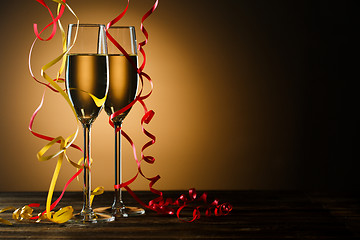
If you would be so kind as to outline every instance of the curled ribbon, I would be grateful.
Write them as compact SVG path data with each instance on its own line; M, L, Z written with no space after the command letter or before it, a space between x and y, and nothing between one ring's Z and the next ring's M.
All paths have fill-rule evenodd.
M201 215L200 210L201 208L205 208L205 215L209 217L213 214L213 215L217 216L228 215L231 211L233 206L228 203L224 203L220 204L218 199L215 199L213 202L209 203L207 201L207 193L203 193L198 199L195 189L190 189L189 192L189 198L187 198L184 194L179 197L175 202L173 205L178 206L180 206L177 211L177 214L176 212L178 218L184 221L191 222L195 220L200 218ZM193 215L192 219L188 220L181 219L180 215L182 210L188 207L193 203L197 203L195 202L202 202L203 205L199 205L195 207L191 207L193 208Z
M0 219L0 223L2 223L7 225L11 225L13 224L9 221L5 219L1 218ZM0 209L0 213L11 210L16 209L13 207L5 207L7 208Z
M48 215L46 215L46 216L41 213L39 213L37 217L33 217L33 208L31 207L39 207L39 204L28 204L30 205L25 205L24 207L16 209L13 213L13 219L17 221L29 220L32 219L37 219L36 223L41 221L40 220L48 219L56 223L63 223L69 220L72 216L73 212L73 208L70 206L65 207L60 209L56 212L50 212L50 219Z

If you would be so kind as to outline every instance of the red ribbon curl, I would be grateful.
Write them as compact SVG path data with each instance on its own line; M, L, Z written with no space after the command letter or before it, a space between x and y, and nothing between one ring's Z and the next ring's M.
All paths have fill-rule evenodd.
M59 12L55 18L52 12L45 2L43 1L45 0L35 0L44 6L48 11L52 19L52 21L43 28L39 33L38 29L38 25L35 23L33 24L34 32L36 36L36 38L31 47L30 53L31 53L35 43L36 39L38 39L42 41L47 41L51 40L54 36L57 30L57 21L61 18L63 14L65 9L64 5L61 6ZM47 87L53 91L58 93L58 90L57 90L48 84L40 81L35 77L32 71L30 61L31 63L31 54L29 54L29 61L28 59L29 70L32 77L35 81ZM51 26L53 26L52 32L48 38L44 39L40 36L43 32L44 31ZM59 80L63 81L65 79L59 78L53 80L55 81L59 81ZM62 0L63 3L66 3L66 0Z
M40 33L38 31L37 25L35 22L33 26L34 28L34 32L38 39L45 41L51 40L54 36L56 32L57 27L56 22L60 19L64 12L66 6L62 5L58 14L55 19L54 17L51 10L50 9L43 0L35 0L44 6L48 10L51 17L53 21L50 23L45 27L44 27ZM47 39L43 39L40 35L44 30L51 26L52 25L53 25L53 29L50 35ZM66 0L62 0L62 2L66 3Z

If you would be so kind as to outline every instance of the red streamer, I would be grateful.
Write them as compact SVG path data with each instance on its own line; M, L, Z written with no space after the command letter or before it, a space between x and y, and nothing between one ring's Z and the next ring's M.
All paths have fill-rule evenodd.
M50 211L54 209L61 200L66 190L69 185L74 179L80 175L83 170L81 167L72 177L71 177L65 185L62 192L58 198L57 199L57 200L52 203L50 207ZM41 205L36 203L35 203L27 205L30 207L38 207ZM39 217L40 216L36 216L31 218L29 219L38 219ZM47 212L46 210L42 212L42 216L43 215Z
M43 28L39 33L38 29L38 25L35 23L33 24L34 32L36 36L36 38L31 47L30 52L31 53L33 48L36 41L36 39L38 39L42 41L47 41L51 40L54 36L57 30L57 22L62 16L66 7L63 4L60 8L59 13L54 19L54 16L52 12L45 2L43 1L45 0L35 0L44 6L48 11L52 19L52 21ZM31 69L31 63L30 65L31 59L31 55L30 53L28 62L30 74L35 81L47 87L53 91L58 92L57 90L48 84L40 81L35 77ZM51 33L49 37L45 39L44 39L40 36L48 27L52 26L53 24L53 28ZM57 79L54 79L54 81L63 80L65 80L61 78ZM66 3L66 0L62 0L62 2Z
M39 138L44 140L51 141L55 139L55 138L44 135L36 132L32 129L35 118L42 107L44 101L45 95L45 90L41 99L40 105L38 107L34 112L30 120L29 127L28 127L31 133L35 136ZM74 144L71 144L70 146L81 151L83 150L78 146ZM62 142L60 140L56 142L58 143Z
M44 6L48 11L53 21L50 23L45 27L44 27L40 33L39 34L36 22L33 26L34 26L34 32L38 39L45 41L51 40L54 36L56 32L57 28L56 22L60 19L64 12L65 8L65 6L63 5L61 6L60 11L56 18L54 18L54 17L51 10L50 9L43 0L35 0ZM50 35L47 39L43 39L40 35L44 30L51 26L52 25L53 25L53 29ZM64 0L62 2L66 3L66 0Z

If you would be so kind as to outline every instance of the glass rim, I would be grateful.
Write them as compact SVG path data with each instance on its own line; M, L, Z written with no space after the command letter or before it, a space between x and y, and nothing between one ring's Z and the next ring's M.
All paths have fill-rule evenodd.
M130 29L134 29L136 27L132 26L112 26L108 29L115 28L121 28L119 29L123 28L126 29L126 28Z
M71 24L67 25L70 27L74 26L85 27L105 27L105 25L103 24L91 24L85 23L81 23L79 24Z
M68 24L69 27L75 26L84 27L97 27L101 26L105 27L105 24L100 24L84 23L77 24L75 23L71 23L73 24ZM117 28L122 29L120 28L127 29L135 29L135 27L133 26L112 26L109 28Z

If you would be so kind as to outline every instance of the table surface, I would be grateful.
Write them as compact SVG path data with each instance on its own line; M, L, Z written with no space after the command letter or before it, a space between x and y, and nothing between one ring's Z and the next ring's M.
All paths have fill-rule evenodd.
M208 200L217 198L222 202L230 202L233 206L232 212L228 216L207 217L202 213L201 218L191 223L181 221L176 216L160 215L149 210L142 216L125 218L114 222L80 225L66 224L58 224L47 222L36 223L18 222L11 220L11 211L0 213L1 218L10 220L14 225L8 226L0 223L0 239L149 239L360 239L360 192L328 193L317 193L290 191L208 191ZM0 196L0 209L9 206L19 207L31 203L39 203L43 206L46 200L46 192L2 192ZM78 192L66 192L58 207L72 205L76 212L80 210L82 203L82 194ZM93 207L111 205L113 196L112 192L107 192L95 198ZM188 191L167 191L163 193L165 197L177 198ZM136 192L142 200L149 200L155 196L148 192ZM124 200L127 205L138 205L134 199L125 193ZM204 193L198 190L198 194ZM56 192L54 196L59 196Z

